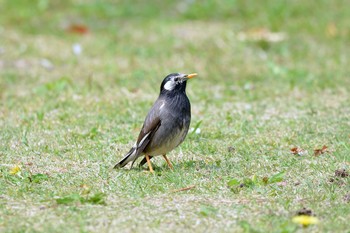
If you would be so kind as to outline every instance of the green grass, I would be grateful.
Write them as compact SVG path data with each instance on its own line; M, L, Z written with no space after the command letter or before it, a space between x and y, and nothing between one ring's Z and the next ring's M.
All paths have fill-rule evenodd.
M335 177L335 171L341 169L350 170L350 66L348 42L350 38L346 1L215 1L133 1L67 1L2 1L0 12L0 232L7 232L268 232L349 232L350 204L350 177ZM162 78L172 72L196 72L200 75L189 83L187 92L192 104L192 127L200 127L200 134L190 133L183 144L168 155L175 169L170 171L161 157L153 160L156 174L152 175L137 168L116 170L110 169L133 145L148 110L157 96ZM304 207L311 210L321 223L305 229L291 221L298 211ZM84 35L67 32L67 28L73 24L85 25L90 31ZM284 37L280 42L271 42L271 32L283 33ZM71 48L77 42L83 49L82 55L74 55ZM290 151L295 146L307 151L303 156L293 155ZM328 152L314 157L314 150L328 146ZM265 35L267 39L253 40L256 34ZM11 169L18 165L21 171L11 175ZM193 187L185 191L178 191L187 187Z

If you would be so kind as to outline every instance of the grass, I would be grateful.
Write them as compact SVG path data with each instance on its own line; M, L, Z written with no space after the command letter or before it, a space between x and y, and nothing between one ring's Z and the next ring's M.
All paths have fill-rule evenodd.
M341 169L350 170L349 118L350 110L349 47L347 43L350 38L345 1L255 1L156 1L152 4L136 0L132 5L127 1L66 1L54 2L43 0L25 3L14 1L0 1L0 91L0 232L138 232L142 231L165 232L348 232L350 177L335 176L335 172ZM174 171L169 170L161 158L153 159L157 175L151 175L137 168L116 170L110 169L133 145L148 110L157 97L160 83L165 75L172 72L198 72L200 76L189 83L187 91L192 104L192 126L201 129L200 134L190 133L183 144L168 155L174 166ZM303 228L291 220L304 206L319 219L321 223ZM85 25L88 34L69 32L70 25ZM84 51L79 55L72 53L72 46L78 43ZM304 149L303 156L293 155L290 150L295 147ZM313 157L315 150L327 146L327 152ZM283 39L273 43L274 32Z

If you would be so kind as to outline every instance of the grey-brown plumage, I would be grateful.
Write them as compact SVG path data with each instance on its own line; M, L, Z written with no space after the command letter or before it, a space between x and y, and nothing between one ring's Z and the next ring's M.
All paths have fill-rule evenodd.
M196 74L185 75L185 74L174 73L168 75L163 81L160 87L160 95L149 112L144 122L143 126L136 142L134 145L121 161L116 164L113 168L119 168L123 167L130 162L134 163L140 156L145 155L145 158L141 161L140 166L142 166L148 160L154 156L161 155L165 158L169 166L172 167L166 156L166 154L182 143L186 136L189 128L191 117L191 108L189 100L186 94L186 85L189 78L196 76ZM154 171L153 170L149 162L150 171Z

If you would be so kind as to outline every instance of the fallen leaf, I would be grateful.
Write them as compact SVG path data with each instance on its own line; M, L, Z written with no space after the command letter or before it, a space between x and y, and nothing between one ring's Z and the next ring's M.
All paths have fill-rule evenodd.
M292 154L301 156L307 154L307 151L298 147L295 147L291 149L290 150Z
M79 34L84 35L82 34L87 34L89 30L88 31L88 27L82 24L74 24L70 25L67 29L67 31L72 33Z
M295 223L300 224L304 227L308 227L310 225L318 224L319 222L318 218L317 218L313 216L303 215L300 215L293 217L292 221Z
M321 149L315 149L314 152L314 156L318 156L327 152L329 151L327 149L328 147L324 145Z
M10 173L11 175L15 175L21 171L21 168L17 165L16 165L10 169Z

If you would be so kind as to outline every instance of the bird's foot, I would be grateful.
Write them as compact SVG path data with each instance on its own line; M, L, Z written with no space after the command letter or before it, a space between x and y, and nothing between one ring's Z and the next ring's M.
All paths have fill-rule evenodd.
M165 154L163 155L162 155L164 159L165 159L167 163L169 168L173 170L174 170L174 169L170 161Z
M149 172L153 174L154 174L154 169L153 171L152 165L150 161L150 156L148 155L145 156L146 158L149 169Z

